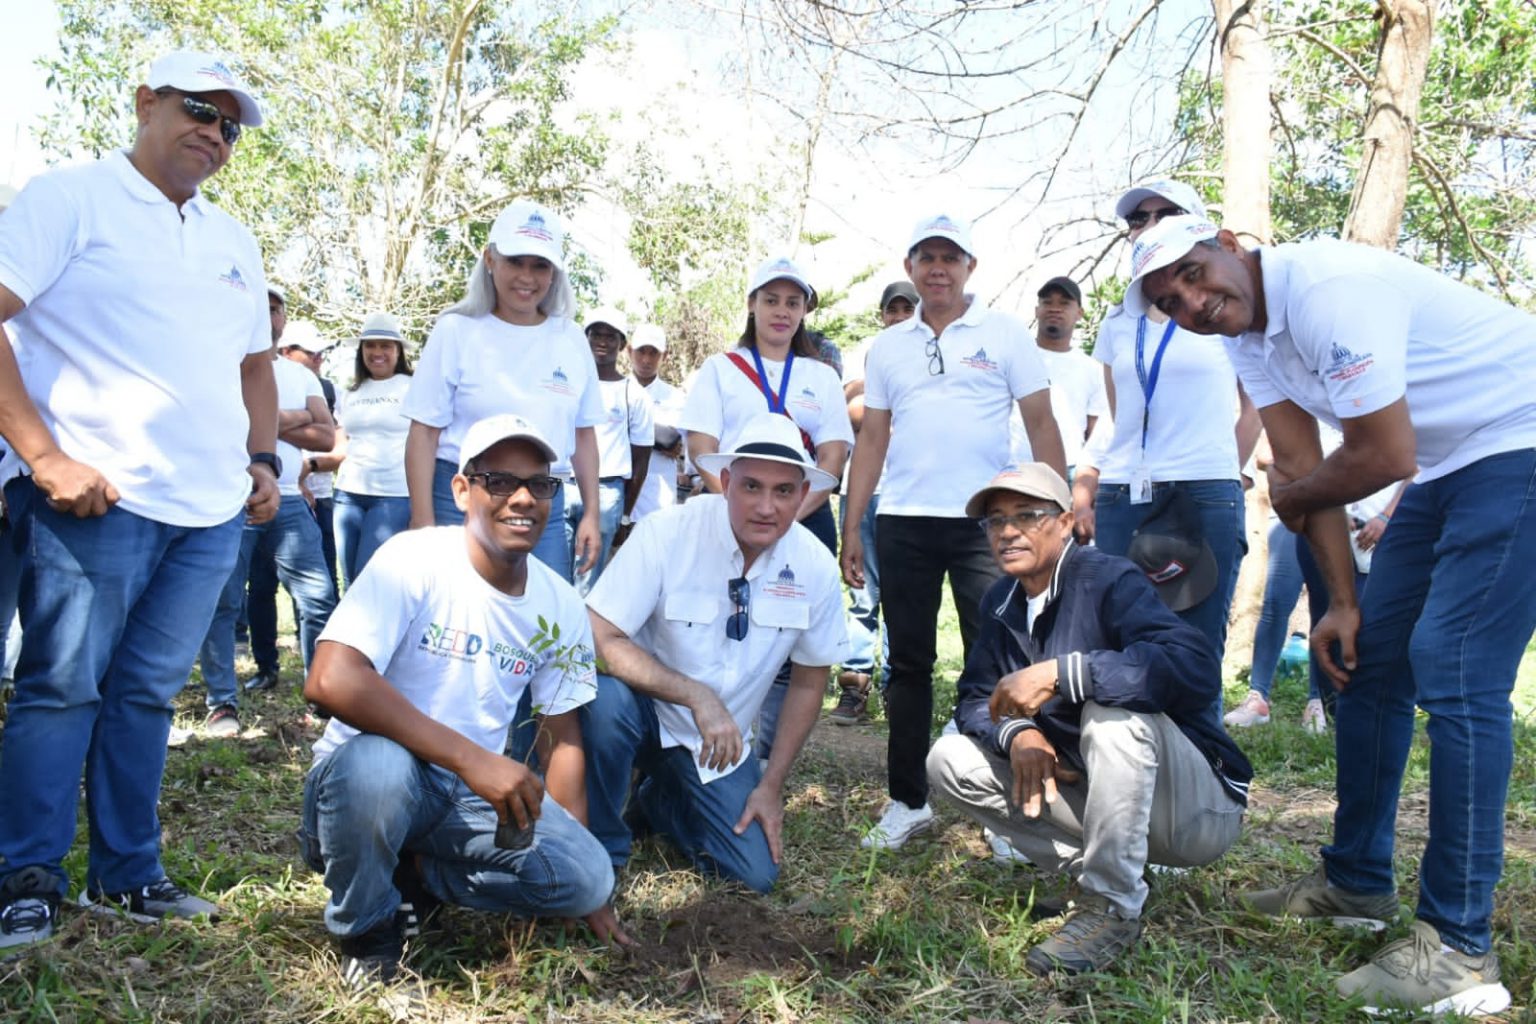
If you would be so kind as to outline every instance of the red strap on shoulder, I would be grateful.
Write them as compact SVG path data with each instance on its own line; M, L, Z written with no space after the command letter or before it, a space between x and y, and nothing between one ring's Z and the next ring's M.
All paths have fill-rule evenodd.
M764 383L755 371L739 353L733 351L725 354L727 358L752 382L759 392L764 394L766 399L766 391ZM804 448L814 461L815 451L815 445L809 434L794 421L786 409L781 414L790 419L796 426L799 431Z

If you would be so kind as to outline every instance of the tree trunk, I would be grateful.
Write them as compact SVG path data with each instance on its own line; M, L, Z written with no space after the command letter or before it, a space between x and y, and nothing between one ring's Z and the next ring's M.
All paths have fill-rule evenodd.
M1246 244L1267 244L1270 240L1269 182L1271 146L1270 94L1272 65L1264 27L1264 0L1212 0L1222 61L1223 113L1223 225L1237 233Z
M1399 235L1414 147L1414 128L1432 42L1436 0L1379 0L1378 18L1382 22L1378 64L1365 125L1361 162L1343 231L1344 239L1384 248L1395 248Z

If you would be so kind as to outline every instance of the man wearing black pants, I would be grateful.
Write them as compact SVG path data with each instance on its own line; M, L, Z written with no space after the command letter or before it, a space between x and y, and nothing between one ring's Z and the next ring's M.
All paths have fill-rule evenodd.
M1009 418L1018 405L1036 458L1066 476L1062 440L1051 410L1048 375L1028 326L1016 317L988 309L964 288L977 263L968 224L941 213L919 221L910 239L905 267L921 299L915 316L878 334L868 354L865 377L865 416L851 465L842 544L842 572L850 587L864 586L863 545L857 527L884 466L885 476L876 525L877 559L882 569L881 590L891 643L887 693L889 804L861 842L867 848L895 848L932 823L925 766L932 715L932 674L944 574L948 573L967 652L977 632L977 603L998 572L984 536L965 515L964 500L1006 465L1009 454Z

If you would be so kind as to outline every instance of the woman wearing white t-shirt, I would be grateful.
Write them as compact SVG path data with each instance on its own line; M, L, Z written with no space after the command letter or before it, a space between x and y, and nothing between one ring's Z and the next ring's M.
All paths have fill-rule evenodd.
M400 413L412 372L398 320L388 313L374 313L366 319L359 336L352 383L337 399L338 444L328 458L338 459L335 482L335 535L342 585L348 588L381 544L409 525L410 509L404 464L405 445L410 422Z
M811 341L802 321L815 304L815 294L802 270L787 257L767 260L756 269L749 290L747 323L734 351L711 356L700 368L688 395L680 425L687 433L688 454L696 466L701 455L730 449L744 423L766 410L787 415L799 427L803 443L818 467L840 479L854 437L837 371L818 359L818 347ZM827 499L829 491L812 491L799 510L798 518L836 555L836 527ZM707 490L720 492L719 478L701 470Z
M493 222L487 246L470 271L465 297L440 315L422 353L402 410L411 421L404 460L413 527L462 523L463 516L454 503L451 488L461 442L472 424L491 415L513 412L533 422L553 444L559 457L550 470L556 476L574 474L585 510L574 542L579 571L591 568L600 550L597 444L593 428L605 416L595 366L586 338L571 318L575 310L574 294L563 266L563 232L556 214L529 200L517 200ZM564 495L558 491L551 503L548 521L533 554L569 582L573 577L572 555L563 535Z
M1079 534L1111 554L1126 555L1134 532L1164 490L1184 491L1197 507L1205 539L1216 559L1217 576L1215 589L1203 600L1178 614L1209 637L1219 657L1224 653L1228 614L1242 556L1247 552L1244 500L1240 472L1261 431L1256 411L1239 386L1220 337L1187 333L1165 318L1134 317L1116 307L1101 325L1092 356L1105 365L1106 390L1114 425L1091 438L1074 478L1074 502ZM1117 203L1116 214L1126 220L1130 240L1166 216L1205 210L1193 188L1174 181L1157 181L1126 192Z

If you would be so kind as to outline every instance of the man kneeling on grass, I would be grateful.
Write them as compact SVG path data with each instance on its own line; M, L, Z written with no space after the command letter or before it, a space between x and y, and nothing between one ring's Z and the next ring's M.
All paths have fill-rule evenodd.
M935 791L972 819L994 830L1042 869L1068 872L1080 891L1060 931L1031 950L1026 961L1035 973L1103 971L1139 939L1148 865L1201 866L1221 856L1238 838L1252 770L1222 727L1217 701L1221 668L1207 639L1166 607L1141 569L1128 560L1074 544L1071 494L1061 477L1044 464L1027 463L1005 470L971 498L965 512L978 519L1005 574L983 597L980 634L958 682L957 734L942 737L929 752L926 768Z
M588 597L597 649L611 675L599 675L597 698L580 709L587 748L591 827L616 867L628 860L636 817L677 844L698 867L766 893L775 885L781 858L782 788L790 767L819 714L830 665L842 661L847 646L837 562L796 516L810 490L834 487L837 479L811 464L793 420L765 412L747 422L729 452L700 456L700 468L720 475L724 494L702 496L642 519ZM787 659L793 667L767 768L750 752L753 727L775 675ZM634 768L641 776L631 795Z
M389 540L350 587L321 637L304 695L335 715L318 744L306 785L300 838L306 861L324 876L331 895L323 916L341 952L343 974L357 987L393 979L403 959L403 932L439 900L490 912L585 919L600 937L628 943L609 906L614 875L602 848L582 824L586 806L581 734L576 709L595 695L590 626L579 598L557 575L529 556L545 526L558 481L548 474L555 451L531 423L505 414L480 421L468 431L452 486L465 525L417 530ZM540 716L537 750L546 778L502 754L520 697L528 687Z

